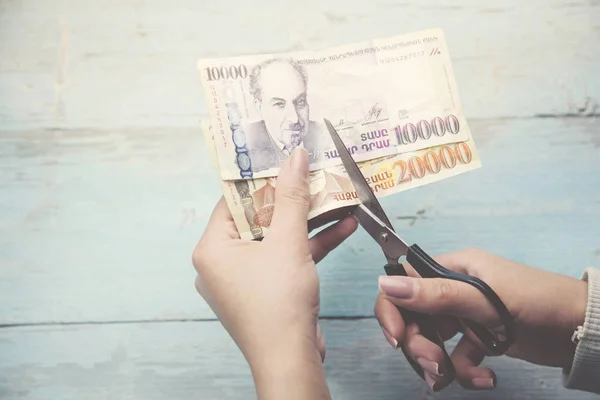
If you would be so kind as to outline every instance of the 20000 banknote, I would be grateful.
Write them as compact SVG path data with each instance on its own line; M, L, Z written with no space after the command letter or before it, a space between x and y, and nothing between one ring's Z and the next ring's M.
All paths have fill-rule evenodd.
M380 198L438 181L479 168L481 164L473 139L469 137L467 141L446 144L412 152L398 154L374 160L358 163L359 167L376 196ZM242 240L262 239L268 231L275 206L276 177L250 179L228 180L219 179L222 190ZM320 216L333 210L359 204L358 196L343 166L336 166L310 172L310 203L309 220ZM215 138L209 121L202 121L202 128L206 143L218 168L215 146Z
M296 146L304 146L310 154L310 171L342 164L324 124L323 117L332 121L354 158L359 162L448 143L468 140L470 132L463 114L449 54L443 33L439 28L419 32L367 41L323 50L277 54L252 55L217 59L201 59L197 63L211 124L215 131L215 145L221 178L225 180L253 179L276 176L282 163Z

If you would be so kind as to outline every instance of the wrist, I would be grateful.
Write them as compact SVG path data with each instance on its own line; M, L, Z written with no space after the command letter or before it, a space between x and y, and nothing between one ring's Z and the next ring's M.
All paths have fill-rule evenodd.
M247 357L256 387L257 394L259 399L278 399L282 398L291 399L330 399L329 392L326 385L323 365L316 341L316 334L294 333L283 337L273 338L269 346L253 353Z
M574 356L568 367L563 369L563 384L568 388L600 393L600 382L597 377L600 376L600 270L591 268L587 268L584 272L582 280L588 282L588 292L586 312L584 319L581 323L582 327Z
M565 321L564 331L569 335L568 341L569 352L568 350L562 366L565 369L569 369L572 363L576 348L576 337L575 332L580 329L584 323L586 316L586 312L588 297L588 286L587 282L579 280L571 288L572 294L570 297L570 303L571 307L570 318Z

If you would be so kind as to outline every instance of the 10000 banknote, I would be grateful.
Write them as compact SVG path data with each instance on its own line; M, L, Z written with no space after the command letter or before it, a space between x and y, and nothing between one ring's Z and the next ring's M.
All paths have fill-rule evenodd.
M447 144L358 163L359 167L376 196L380 198L438 181L479 168L481 164L473 139L469 137L467 141ZM275 206L276 177L250 179L228 180L218 179L241 238L246 240L261 239L268 231ZM309 220L333 210L361 203L356 192L343 166L335 166L310 172L310 201ZM202 128L205 139L217 168L218 164L212 127L208 121L202 121Z
M332 121L354 158L358 162L469 139L470 132L463 114L448 50L442 30L433 29L316 51L242 56L218 59L201 59L197 63L211 124L214 129L216 152L222 180L252 179L276 176L282 163L296 146L302 146L309 151L311 171L342 164L323 122L324 117Z

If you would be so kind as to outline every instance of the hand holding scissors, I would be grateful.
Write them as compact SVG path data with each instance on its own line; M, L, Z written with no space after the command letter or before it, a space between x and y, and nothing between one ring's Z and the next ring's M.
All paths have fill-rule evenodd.
M386 258L387 263L384 268L387 275L407 275L405 268L399 263L399 259L404 256L406 260L422 278L440 278L454 280L466 283L474 287L482 293L498 314L499 320L503 323L502 338L487 327L468 319L461 319L462 323L476 336L491 355L500 355L506 352L515 339L515 329L512 315L498 295L482 280L472 276L448 270L434 260L416 244L408 245L394 230L389 219L370 188L359 168L355 163L331 122L325 119L325 123L342 161L361 202L351 211L359 223L381 248ZM405 323L413 323L417 325L421 335L436 345L440 347L444 354L445 363L444 369L448 375L452 376L455 372L453 364L445 348L444 342L438 332L432 315L423 314L399 308ZM408 355L404 346L402 349L407 359L413 368L421 378L425 379L423 368Z

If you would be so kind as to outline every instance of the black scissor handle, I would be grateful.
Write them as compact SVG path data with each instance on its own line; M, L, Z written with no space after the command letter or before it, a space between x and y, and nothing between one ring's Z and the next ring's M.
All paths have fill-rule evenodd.
M486 327L471 320L465 319L461 319L464 323L478 338L484 345L492 355L501 355L505 353L513 343L516 335L513 318L506 306L492 288L480 279L469 275L462 274L446 269L434 260L417 245L413 244L409 249L406 257L408 262L422 278L442 278L460 281L472 285L484 295L495 309L504 327L504 333L505 339L501 340L496 334Z
M412 322L416 324L419 328L419 333L433 343L440 347L444 354L444 363L445 375L454 377L455 373L455 369L451 359L445 347L445 343L440 336L437 330L433 317L428 315L401 308L397 306L397 308L401 314L406 325ZM384 268L387 275L398 275L407 276L406 269L400 264L387 264ZM407 360L418 375L423 379L425 378L423 369L408 353L403 345L402 350Z

